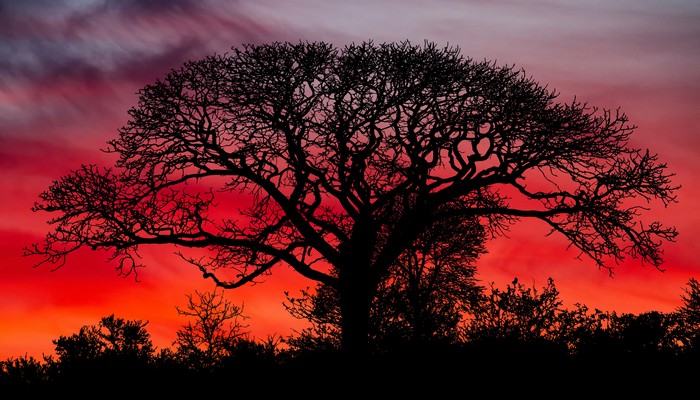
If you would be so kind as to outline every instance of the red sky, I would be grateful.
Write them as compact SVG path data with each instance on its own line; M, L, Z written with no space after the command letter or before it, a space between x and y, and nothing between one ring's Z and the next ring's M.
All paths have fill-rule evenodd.
M171 253L158 248L146 248L139 282L117 276L104 254L82 251L55 272L49 266L31 267L38 260L21 256L23 247L40 240L48 228L45 214L33 214L29 209L51 182L84 163L110 163L100 150L127 120L127 110L137 99L135 92L189 59L228 51L232 46L273 41L327 41L340 46L352 42L429 41L459 46L465 56L520 67L540 82L560 91L563 102L575 97L605 108L621 108L638 127L631 144L655 151L676 175L679 202L656 212L664 223L678 227L678 240L666 246L664 273L631 259L615 269L613 278L587 260L579 261L561 238L544 237L544 227L526 221L513 228L510 237L488 242L488 254L478 262L480 280L503 287L515 277L540 289L551 276L566 306L580 303L607 311L639 313L652 310L668 312L681 304L680 296L690 277L700 278L697 240L700 224L697 199L700 194L700 123L697 117L700 104L700 3L691 0L561 1L366 1L348 2L259 0L93 1L46 0L0 3L0 161L4 199L0 203L0 360L11 356L53 354L53 340L109 315L145 321L157 347L169 346L184 321L176 311L195 290L212 290L214 285ZM286 336L304 325L283 310L284 289L294 293L313 282L302 280L288 270L280 268L262 285L226 292L228 300L244 306L251 332L260 339L274 333Z

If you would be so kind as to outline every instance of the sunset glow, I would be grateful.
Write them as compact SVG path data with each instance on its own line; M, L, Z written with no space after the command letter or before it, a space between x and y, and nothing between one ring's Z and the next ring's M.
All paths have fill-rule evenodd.
M653 216L678 229L678 240L665 246L663 272L632 258L613 268L613 276L568 247L564 237L546 236L548 227L527 220L517 225L504 237L487 242L487 253L478 260L478 280L503 287L516 277L523 283L540 289L551 276L566 306L578 303L603 310L630 313L675 310L689 278L700 278L696 239L700 232L697 199L700 195L700 122L697 117L700 89L700 4L689 0L661 1L584 2L544 0L525 2L441 1L326 2L318 0L287 2L276 0L250 1L136 1L35 1L0 4L0 163L5 191L0 212L0 360L12 356L53 354L53 340L111 314L125 319L146 321L155 345L162 349L174 342L176 330L185 322L176 311L195 290L214 290L214 284L172 252L174 248L144 247L141 252L143 265L137 276L118 276L106 253L80 250L58 269L49 264L32 267L40 259L23 256L23 248L41 240L49 228L46 214L30 211L39 194L53 182L83 164L112 165L116 156L101 151L128 119L127 110L137 102L136 92L186 61L229 50L245 43L325 41L337 46L371 40L376 43L409 40L418 44L426 40L460 47L462 54L475 60L489 59L501 65L516 65L540 83L558 91L562 102L577 99L602 108L621 109L637 127L630 144L651 150L675 174L674 183L681 186L676 205L650 204ZM290 316L283 306L286 290L293 297L302 289L316 285L286 267L278 267L260 284L226 292L228 300L243 306L250 332L256 337L286 336L306 325Z

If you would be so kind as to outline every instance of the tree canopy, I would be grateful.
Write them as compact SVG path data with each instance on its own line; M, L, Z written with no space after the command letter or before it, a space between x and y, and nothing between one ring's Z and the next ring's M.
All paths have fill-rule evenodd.
M324 42L250 44L187 63L139 91L138 104L129 111L130 118L106 150L119 156L113 168L86 164L53 183L33 209L50 213L53 229L43 242L29 247L27 253L42 255L44 261L61 264L69 253L83 247L108 250L123 275L137 271L140 245L175 244L183 257L222 287L235 288L256 281L281 264L338 291L344 348L362 353L366 347L370 305L385 275L423 236L440 227L480 226L487 237L500 235L511 224L525 218L539 219L604 269L630 255L659 267L663 260L662 244L676 237L676 229L645 218L646 202L658 201L665 206L675 200L672 175L654 153L632 147L628 141L635 128L623 112L598 108L579 101L557 102L558 94L516 68L464 57L457 47L405 42L376 44L369 41L340 48Z

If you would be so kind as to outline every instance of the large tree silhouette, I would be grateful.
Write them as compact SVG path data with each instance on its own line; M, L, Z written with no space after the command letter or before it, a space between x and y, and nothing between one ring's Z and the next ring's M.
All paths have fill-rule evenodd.
M342 317L342 347L351 354L362 354L367 348L370 305L380 282L397 260L425 232L446 219L478 219L488 234L497 235L522 217L541 220L602 267L609 268L628 254L659 267L662 262L662 242L675 239L676 230L644 217L645 201L657 200L664 206L675 200L672 176L652 152L631 147L629 139L635 128L624 113L595 108L579 101L557 102L558 94L513 67L462 57L458 48L427 43L353 44L339 48L323 42L248 44L224 54L189 62L139 91L139 103L129 111L130 119L106 149L119 157L112 169L86 164L52 184L33 209L51 213L52 232L26 252L43 256L42 260L61 265L68 254L82 247L109 250L122 275L137 271L140 245L174 244L185 258L221 287L235 288L255 281L284 264L306 277L337 289Z

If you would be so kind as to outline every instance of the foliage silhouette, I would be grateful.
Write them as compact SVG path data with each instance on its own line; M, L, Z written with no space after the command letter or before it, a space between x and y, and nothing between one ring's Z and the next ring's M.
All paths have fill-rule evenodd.
M6 360L0 361L0 390L9 388L26 389L45 386L49 384L56 374L54 370L55 365L54 360L50 357L45 357L42 361L31 356L25 355L18 357L10 357Z
M688 282L681 297L683 304L676 310L679 316L678 335L683 346L700 355L700 283L695 278L691 278Z
M135 393L161 395L214 394L234 384L238 393L304 395L323 393L358 378L367 385L376 384L375 393L454 394L458 383L462 389L491 382L504 385L503 390L546 387L556 381L559 387L594 393L602 389L597 385L581 385L581 380L593 380L603 374L618 373L605 388L606 393L630 394L636 392L649 394L651 389L663 389L667 395L693 387L700 355L684 338L698 336L698 326L684 320L699 310L692 300L698 292L697 281L691 280L684 296L684 305L672 313L650 312L634 315L589 310L585 305L576 304L573 310L562 309L554 282L550 279L542 291L525 287L516 279L503 290L491 286L491 293L482 295L478 307L484 307L474 315L495 321L465 320L465 332L460 341L443 347L432 347L428 353L416 347L403 352L375 354L363 370L348 374L348 365L334 353L317 353L314 359L301 352L282 349L279 341L269 340L261 342L240 336L233 337L226 350L228 355L209 365L191 363L187 357L175 354L183 348L175 347L155 352L142 321L129 321L111 316L103 318L99 324L82 327L78 333L55 340L58 357L45 356L43 362L28 356L12 358L0 362L0 394L19 389L30 395L38 391L44 394L69 393L80 398L80 387L88 398L98 390L127 395ZM211 306L218 311L225 302L204 302L205 308ZM314 383L308 387L298 386L311 378ZM216 298L219 294L205 293L205 299ZM538 316L556 314L554 320ZM195 309L202 304L194 301Z
M548 283L540 294L535 288L527 288L515 278L503 291L491 285L491 293L484 296L474 311L466 325L464 333L467 341L483 340L490 338L511 338L526 341L541 338L550 338L555 328L562 302L559 298L559 293L556 289L553 280L549 279Z
M130 119L106 150L119 156L113 168L84 165L53 183L32 210L48 212L53 229L42 242L28 246L25 254L42 256L42 261L62 265L67 255L82 247L108 250L121 274L137 273L140 245L175 244L182 257L223 288L235 288L261 279L277 265L286 264L305 277L337 290L341 318L341 346L350 355L362 356L369 351L370 310L382 282L421 236L446 222L480 224L488 236L500 235L512 224L526 217L541 221L604 269L630 255L660 268L663 242L676 239L676 229L645 218L646 202L656 201L665 206L676 200L672 176L654 153L628 145L635 127L622 112L595 108L579 101L556 102L559 95L513 67L463 57L458 48L406 42L376 44L370 41L338 48L324 42L272 43L233 48L231 54L215 55L187 63L139 91L139 103L129 111Z
M179 315L193 318L194 322L190 321L176 332L177 338L173 344L176 350L176 354L194 369L209 369L220 363L228 354L232 343L248 334L244 329L248 327L241 321L246 318L243 314L243 306L238 306L226 300L221 292L215 290L214 292L195 292L196 297L188 294L188 305L184 308L177 308Z
M86 325L80 328L79 332L68 336L61 336L53 341L57 358L46 358L47 366L52 375L47 382L56 386L68 388L111 386L119 384L128 386L146 384L153 373L153 363L155 348L146 327L147 323L137 320L127 320L115 317L113 314L101 319L97 325Z

